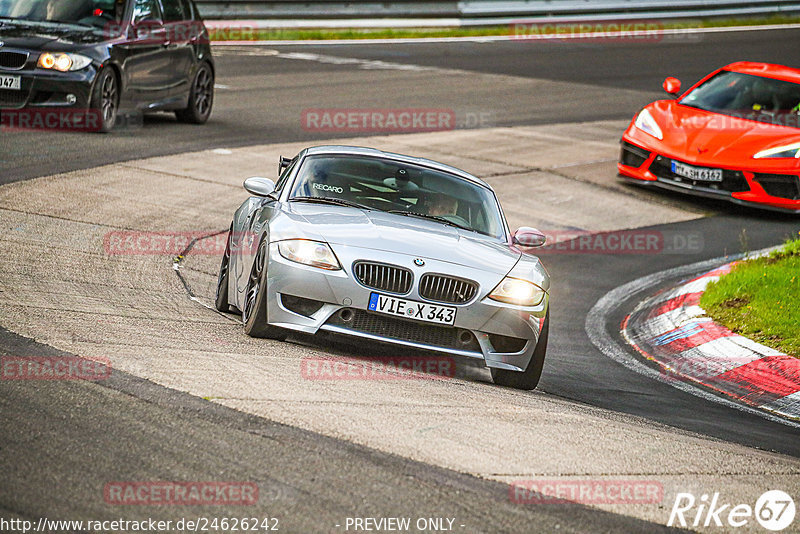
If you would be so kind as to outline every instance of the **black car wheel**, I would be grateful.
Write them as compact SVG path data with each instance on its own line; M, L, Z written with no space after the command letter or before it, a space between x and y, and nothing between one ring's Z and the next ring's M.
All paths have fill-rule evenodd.
M252 337L285 340L288 333L283 329L268 325L267 302L267 250L268 244L266 240L262 240L252 266L246 290L244 307L242 317L245 333Z
M191 87L188 104L187 108L175 112L178 120L189 123L198 124L202 124L206 122L210 116L213 104L214 80L213 71L208 63L202 63L198 68Z
M550 314L548 308L539 338L530 362L525 370L521 372L492 368L491 372L494 383L500 385L523 390L533 390L538 384L543 368L547 347L549 331L549 318Z
M116 121L119 104L119 85L115 74L111 68L103 68L97 75L92 92L90 103L90 108L97 111L99 120L98 129L99 132L109 132L113 128Z
M231 311L228 298L229 272L231 246L230 245L233 228L231 224L226 242L226 247L222 259L218 277L215 304L216 309L221 312L227 312Z

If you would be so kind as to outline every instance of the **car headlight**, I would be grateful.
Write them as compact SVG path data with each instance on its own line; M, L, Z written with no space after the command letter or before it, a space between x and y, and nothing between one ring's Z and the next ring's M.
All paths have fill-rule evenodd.
M489 294L489 298L496 301L523 306L535 306L541 303L545 295L545 291L537 285L525 280L509 277L505 277L495 289Z
M753 156L754 159L770 158L800 158L800 143L793 143L795 144L786 145L760 151Z
M301 239L292 239L278 242L278 249L281 256L291 261L327 270L340 270L341 267L334 253L326 243Z
M50 70L57 70L62 72L75 71L85 68L91 63L91 59L80 54L74 53L58 53L44 52L39 57L37 64L38 67Z
M653 117L647 109L643 109L635 119L634 124L640 130L660 140L663 140L663 133Z

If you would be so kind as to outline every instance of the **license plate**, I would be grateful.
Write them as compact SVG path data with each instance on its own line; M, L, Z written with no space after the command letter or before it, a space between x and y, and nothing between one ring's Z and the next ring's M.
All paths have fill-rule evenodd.
M439 324L452 326L454 323L457 309L455 307L443 306L398 298L373 292L371 294L368 309L379 313Z
M21 76L0 75L0 89L21 90Z
M696 167L678 162L672 160L672 172L683 177L698 181L718 182L722 181L722 169L715 169Z

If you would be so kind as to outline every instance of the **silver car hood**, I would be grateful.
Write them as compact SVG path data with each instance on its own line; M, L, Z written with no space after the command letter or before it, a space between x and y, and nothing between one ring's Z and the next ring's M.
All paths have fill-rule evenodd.
M370 211L341 206L298 203L284 204L284 214L290 218L299 235L273 236L278 239L296 237L322 238L334 247L338 245L406 254L415 258L432 259L478 269L505 276L517 263L521 254L497 239L432 221L378 211ZM281 235L289 229L282 225Z

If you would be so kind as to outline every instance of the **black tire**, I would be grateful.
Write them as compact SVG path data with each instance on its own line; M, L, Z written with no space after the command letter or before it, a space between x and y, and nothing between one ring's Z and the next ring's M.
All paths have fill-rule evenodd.
M260 244L249 276L242 315L243 324L245 333L252 337L273 339L282 341L286 339L287 335L286 330L268 325L267 302L268 297L266 288L267 274L267 251L268 243L263 239Z
M116 122L119 105L120 96L119 83L113 69L109 68L103 68L97 75L92 90L89 107L98 112L99 116L98 132L106 133L112 130Z
M214 87L214 76L213 71L208 63L205 62L200 64L196 72L191 86L187 108L175 111L177 119L182 122L194 124L204 124L210 116L213 105Z
M491 372L494 383L503 386L524 390L533 390L537 386L540 379L546 354L549 332L549 307L545 318L540 336L531 359L525 371L522 372L491 368Z
M230 257L230 242L234 225L231 224L226 242L226 247L222 259L218 277L215 302L215 306L218 311L227 313L231 311L228 298L229 273Z

